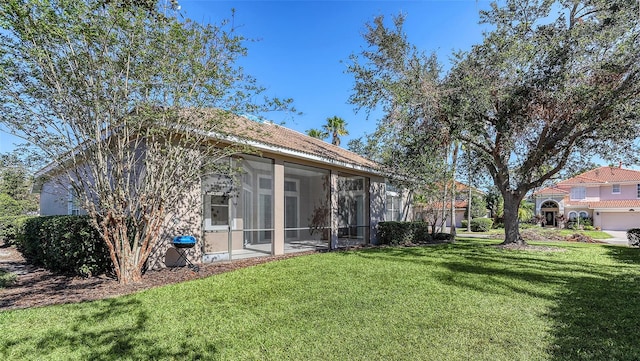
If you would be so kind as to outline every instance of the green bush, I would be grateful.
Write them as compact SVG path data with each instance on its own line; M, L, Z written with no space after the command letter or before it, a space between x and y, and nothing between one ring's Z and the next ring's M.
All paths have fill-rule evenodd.
M68 273L77 275L86 276L112 272L113 268L106 245L97 232L91 225L87 216L49 216L30 218L25 221L23 234L19 234L17 241L18 249L29 262L38 265L55 272Z
M475 218L471 220L471 230L474 232L486 232L490 230L492 228L493 224L493 220L490 218Z
M633 228L628 230L627 231L627 235L628 245L631 247L640 247L640 228Z
M409 243L426 243L432 241L431 236L429 233L429 225L424 222L402 222L391 221L387 222L380 222L378 225L378 244L382 244L395 245Z
M19 201L18 201L13 198L8 194L4 193L0 193L0 216L2 217L13 216L17 216L23 214L23 208Z
M435 233L433 236L434 241L452 241L454 238L452 234L448 233L444 233L440 232L441 233Z
M12 245L16 243L17 235L24 233L24 226L27 220L34 217L30 216L26 216L14 216L0 217L0 240L4 242L7 245Z

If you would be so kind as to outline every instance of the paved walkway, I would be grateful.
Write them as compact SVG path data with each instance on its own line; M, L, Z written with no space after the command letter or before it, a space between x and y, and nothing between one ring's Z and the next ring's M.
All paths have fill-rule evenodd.
M616 231L602 230L605 232L611 235L612 237L613 238L605 239L600 240L604 242L610 244L622 246L628 246L627 236L626 235L626 231Z

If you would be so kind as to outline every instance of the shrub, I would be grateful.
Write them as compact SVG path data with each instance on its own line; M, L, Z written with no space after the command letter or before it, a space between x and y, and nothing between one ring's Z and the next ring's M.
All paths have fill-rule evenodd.
M16 281L17 277L17 275L16 274L7 272L1 269L0 270L0 290L7 287L12 285Z
M424 222L400 222L390 221L388 222L380 222L378 225L378 244L383 244L394 245L410 243L429 243L432 239L429 233L429 225Z
M379 222L378 227L379 232L378 243L381 244L396 245L404 243L411 242L413 237L412 230L412 226L411 222L404 222L391 221L387 222Z
M0 193L0 216L4 217L11 216L17 216L23 213L23 208L19 201L18 201L13 198L8 194L4 193Z
M25 221L23 234L18 235L17 243L18 249L29 262L38 265L55 272L68 273L84 276L88 276L112 271L112 265L109 255L108 248L97 232L91 225L87 216L48 216L30 218Z
M475 218L471 220L471 231L476 232L485 232L489 231L492 227L494 221L490 218Z
M461 229L466 230L468 225L468 220L464 219L465 220L461 220Z
M429 224L425 222L412 222L412 228L413 242L418 243L427 243L432 242L433 239L429 231Z
M592 231L596 228L595 227L588 225L586 225L582 228L586 231Z
M627 230L627 235L628 245L631 247L640 247L640 228L635 228Z
M14 216L0 217L0 239L7 245L11 245L15 244L18 234L22 234L24 231L24 226L27 220L34 217L30 216L26 216Z
M440 232L441 233L435 233L433 236L434 241L453 241L454 238L452 234L448 233L444 233Z

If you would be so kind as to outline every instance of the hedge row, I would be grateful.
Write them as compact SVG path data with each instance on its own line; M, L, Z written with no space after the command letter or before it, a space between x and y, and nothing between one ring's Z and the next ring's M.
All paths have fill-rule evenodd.
M382 222L378 223L378 243L381 244L396 245L410 243L427 243L435 241L447 241L452 239L451 235L447 233L437 233L433 235L429 233L429 225L424 222L400 222L390 221L388 222Z
M113 268L106 245L97 232L91 225L88 216L48 216L31 218L25 221L23 228L23 233L18 236L17 243L18 249L30 263L41 266L51 271L86 276L113 272Z
M23 228L25 224L28 219L33 218L32 216L10 216L0 217L0 240L6 245L15 245L19 234L23 234Z
M493 220L490 218L473 218L471 221L471 227L470 227L472 232L485 232L490 231L493 225ZM466 230L468 221L466 220L462 220L461 225L464 230L465 228Z

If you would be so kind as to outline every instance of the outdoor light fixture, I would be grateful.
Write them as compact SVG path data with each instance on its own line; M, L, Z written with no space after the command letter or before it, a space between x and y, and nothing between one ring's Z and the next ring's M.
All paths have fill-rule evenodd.
M630 212L634 212L636 210L633 209L629 209Z

